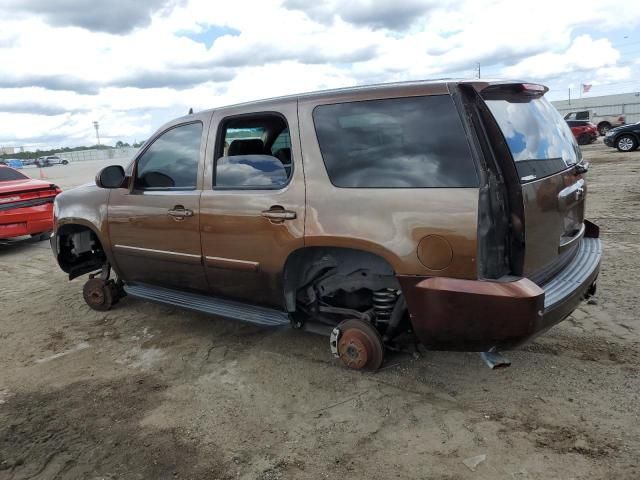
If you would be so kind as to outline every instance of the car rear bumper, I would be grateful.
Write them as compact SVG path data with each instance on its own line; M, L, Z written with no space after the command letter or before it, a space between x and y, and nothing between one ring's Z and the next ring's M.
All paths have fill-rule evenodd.
M519 345L568 317L582 300L595 292L595 284L599 271L602 252L601 243L598 238L583 238L573 258L566 267L541 286L526 278L516 278L505 281L478 281L436 277L415 281L415 277L400 277L413 328L420 341L431 349L442 350L487 351L492 348L507 349Z
M592 141L598 138L599 134L597 131L583 131L578 134L574 134L574 138L576 138L576 140L583 135L587 137Z
M53 203L44 203L46 204L8 210L0 212L0 239L10 238L46 232L52 230L53 226Z

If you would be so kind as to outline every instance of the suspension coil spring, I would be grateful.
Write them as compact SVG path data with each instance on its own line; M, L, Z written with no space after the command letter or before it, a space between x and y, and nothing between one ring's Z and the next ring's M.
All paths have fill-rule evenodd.
M398 296L397 291L389 288L384 289L373 292L373 308L377 322L388 322L390 318Z

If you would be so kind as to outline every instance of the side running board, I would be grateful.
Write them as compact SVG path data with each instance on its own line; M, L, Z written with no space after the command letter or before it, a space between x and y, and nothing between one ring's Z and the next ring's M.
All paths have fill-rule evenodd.
M171 289L137 283L125 285L124 289L128 295L150 301L165 304L209 314L265 326L283 326L289 324L289 318L287 313L282 311L265 307L250 305L234 301L195 293L178 291Z

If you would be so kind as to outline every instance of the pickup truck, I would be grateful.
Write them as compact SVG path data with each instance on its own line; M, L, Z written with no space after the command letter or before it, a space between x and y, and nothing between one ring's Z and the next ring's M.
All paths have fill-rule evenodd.
M623 114L611 115L598 115L595 111L589 110L583 110L579 111L568 112L564 117L565 120L578 120L590 122L596 126L600 135L604 136L611 129L626 124L626 119Z

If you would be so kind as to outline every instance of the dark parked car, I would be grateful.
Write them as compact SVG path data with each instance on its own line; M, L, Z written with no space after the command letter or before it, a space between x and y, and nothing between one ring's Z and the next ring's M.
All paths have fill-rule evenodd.
M377 369L382 364L385 348L397 349L417 339L431 349L485 351L516 346L569 316L582 300L594 293L602 254L597 226L585 219L586 166L568 125L544 96L548 88L534 84L475 80L401 83L303 94L209 110L178 118L158 129L125 170L119 165L106 167L97 175L96 183L62 193L56 200L52 252L70 279L95 272L84 286L84 299L94 309L107 310L125 294L148 300L267 326L289 325L328 335L330 351L349 368Z
M586 145L592 143L597 139L599 134L596 126L590 122L586 121L574 120L567 120L567 124L568 124L571 130L579 145Z
M607 146L616 148L622 152L628 152L637 149L640 144L640 122L617 127L608 131L605 136L604 142Z

